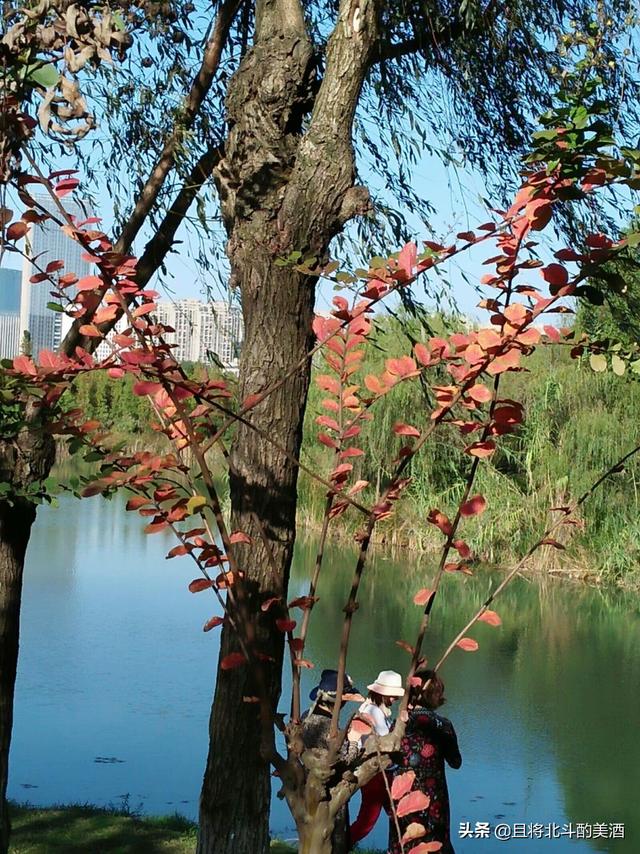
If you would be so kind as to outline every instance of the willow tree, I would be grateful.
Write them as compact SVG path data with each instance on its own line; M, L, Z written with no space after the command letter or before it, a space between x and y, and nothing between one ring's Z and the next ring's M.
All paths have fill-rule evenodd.
M351 222L398 224L392 209L426 215L413 188L412 170L425 150L449 151L501 181L507 178L504 165L526 146L533 118L545 110L564 61L563 37L570 24L587 35L595 10L589 0L517 0L513 3L357 0L218 0L210 17L190 4L150 4L145 21L148 33L111 72L102 65L82 89L109 141L80 152L89 174L106 155L120 226L117 252L128 252L146 225L152 234L138 264L138 281L147 281L162 264L194 199L213 177L212 200L225 232L230 283L242 302L245 331L239 378L241 399L252 399L251 426L239 425L231 451L231 525L253 539L252 553L240 556L256 595L286 593L295 535L297 466L309 377L307 359L317 278L281 261L296 252L320 261ZM210 725L210 746L201 798L199 849L200 854L256 854L269 848L270 771L261 753L255 708L241 699L252 690L243 671L218 671ZM19 525L17 505L2 503L0 557L11 547L12 571L0 565L13 614L19 606L19 580L32 521ZM261 646L270 653L269 690L275 710L280 692L284 640L267 612L261 626ZM615 0L602 13L624 27L628 3ZM40 481L51 464L36 449L28 477ZM31 21L59 6L63 17L74 4L44 2L28 13ZM74 327L62 346L69 353L79 343L92 348ZM19 140L14 147L42 140L39 155L44 160L54 152L46 139ZM604 84L619 102L618 79L614 68ZM234 651L235 638L223 631L221 655ZM3 685L4 701L13 698L13 676ZM363 183L365 173L380 191L377 199ZM7 628L17 653L17 619ZM602 46L615 65L617 45ZM201 224L206 226L208 210L199 206ZM257 406L255 395L271 391ZM429 200L428 186L418 195ZM47 99L45 80L39 94ZM216 250L209 244L204 259Z

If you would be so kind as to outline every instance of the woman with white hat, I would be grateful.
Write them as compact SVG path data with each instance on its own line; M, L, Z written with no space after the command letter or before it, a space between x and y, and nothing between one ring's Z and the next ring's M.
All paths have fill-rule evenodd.
M402 676L393 670L380 671L374 682L368 686L368 697L358 710L358 717L371 724L374 734L380 736L387 735L391 729L392 704L404 695ZM369 834L375 825L383 807L387 808L388 796L384 773L380 772L361 788L362 802L358 816L350 828L350 842L352 846Z

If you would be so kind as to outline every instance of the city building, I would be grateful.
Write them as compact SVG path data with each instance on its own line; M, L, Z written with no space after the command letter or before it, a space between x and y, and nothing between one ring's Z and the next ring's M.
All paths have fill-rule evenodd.
M206 303L196 299L184 299L171 302L159 302L157 309L157 317L160 323L173 328L176 331L165 336L168 343L177 345L172 349L177 360L200 363L219 362L228 370L237 371L239 352L243 337L243 322L240 308L223 301L215 301Z
M0 359L11 359L20 353L20 310L21 272L17 270L2 268L0 272Z
M36 360L42 350L57 350L72 321L64 313L52 311L46 304L57 300L52 296L50 282L33 283L29 280L38 270L26 257L23 262L20 313L20 339L26 330L30 333L32 354ZM63 232L56 222L49 220L39 224L33 224L26 239L27 255L37 260L38 267L43 268L51 261L61 260L65 263L63 273L74 273L79 279L91 273L91 264L82 258L84 251L83 247ZM87 217L80 205L65 198L64 202L65 210L81 221ZM53 213L59 213L53 200L47 195L33 196L40 206ZM72 289L68 289L69 297L73 296Z

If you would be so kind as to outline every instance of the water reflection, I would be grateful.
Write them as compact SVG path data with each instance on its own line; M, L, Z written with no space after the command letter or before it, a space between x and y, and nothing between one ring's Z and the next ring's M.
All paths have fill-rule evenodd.
M217 633L202 634L201 625L216 611L213 597L187 593L193 570L185 560L164 561L170 537L143 535L137 515L124 513L122 502L97 499L79 502L64 497L59 508L40 511L29 550L25 586L10 796L35 803L76 801L114 804L127 793L130 804L154 813L178 809L194 817L206 750L208 717L217 653ZM449 701L445 711L456 723L464 759L463 769L450 775L454 836L459 822L625 822L627 840L518 840L506 845L531 851L552 850L637 852L640 848L634 795L640 787L640 747L637 743L640 621L637 602L620 594L517 579L496 607L504 621L498 630L482 624L471 632L481 645L476 654L456 650L443 670ZM433 566L408 554L392 559L376 556L363 582L360 611L355 615L349 671L358 684L365 684L381 669L406 670L408 656L394 641L414 639L421 612L411 601L416 588L428 585ZM309 641L309 655L319 669L335 664L344 605L351 579L354 549L330 546ZM482 572L471 578L447 577L426 639L425 652L433 662L497 581L498 573ZM313 561L313 538L299 541L292 579L292 590L305 593L307 572ZM272 821L275 831L289 835L292 823L281 801L274 800ZM459 851L494 852L497 842L475 839L455 845ZM381 823L370 842L383 847L387 831ZM314 671L304 674L304 696L314 683ZM286 710L288 674L281 707Z

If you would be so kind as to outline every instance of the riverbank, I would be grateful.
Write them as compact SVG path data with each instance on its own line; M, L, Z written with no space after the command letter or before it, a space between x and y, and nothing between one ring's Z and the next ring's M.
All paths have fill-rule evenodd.
M115 854L194 854L197 835L197 824L178 814L160 817L143 817L122 809L104 809L88 805L55 806L44 808L12 803L11 807L12 834L9 854L78 854L111 852ZM296 847L274 839L271 845L271 854L296 854ZM377 854L373 851L362 851L361 854Z
M612 576L598 570L587 555L558 555L555 548L547 546L535 553L522 571L522 575L539 578L551 578L577 584L601 588L618 589L627 593L640 593L640 571L618 576ZM437 542L430 531L425 531L425 537L408 539L392 527L371 537L371 552L400 562L432 559L437 563L440 557L441 542ZM480 560L467 562L471 570L476 566L488 566L500 572L507 573L520 558L517 554L497 555L494 560L486 560L484 555ZM298 520L298 536L314 539L319 535L322 525L305 512L303 507ZM330 541L346 545L353 545L357 529L338 524L331 529Z

